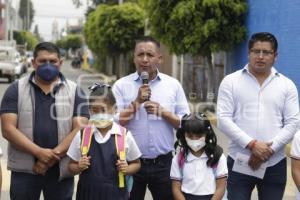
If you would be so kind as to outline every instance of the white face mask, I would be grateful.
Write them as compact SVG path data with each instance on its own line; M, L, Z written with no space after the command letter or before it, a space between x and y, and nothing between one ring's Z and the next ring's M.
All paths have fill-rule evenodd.
M106 128L111 125L112 125L113 121L113 115L104 113L97 113L99 114L95 114L91 115L90 120L96 127L101 128Z
M187 137L185 137L187 144L194 152L198 152L201 149L206 145L205 141L205 137L202 137L196 140L193 140Z

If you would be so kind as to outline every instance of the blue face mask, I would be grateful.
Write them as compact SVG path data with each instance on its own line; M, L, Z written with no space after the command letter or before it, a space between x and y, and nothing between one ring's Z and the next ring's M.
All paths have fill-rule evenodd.
M90 120L96 127L101 128L105 128L111 125L112 125L113 121L113 115L104 113L97 113L99 114L95 114L91 115Z
M41 65L36 69L36 74L43 80L47 82L51 82L52 81L59 75L59 71L57 67L57 66L54 65L50 63L46 63Z

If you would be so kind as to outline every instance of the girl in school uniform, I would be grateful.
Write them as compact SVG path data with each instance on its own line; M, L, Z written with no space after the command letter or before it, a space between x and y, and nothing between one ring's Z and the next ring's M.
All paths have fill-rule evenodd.
M76 200L127 200L129 195L126 187L120 187L120 177L119 172L121 172L125 175L131 175L135 173L139 170L140 166L139 158L141 154L130 132L121 127L113 121L113 116L115 112L115 97L114 97L110 86L106 84L95 84L90 87L91 91L89 98L90 115L91 113L90 121L91 125L89 130L93 131L91 135L88 154L84 153L82 140L87 136L83 136L83 131L80 131L74 138L67 153L71 160L69 164L69 170L75 175L80 174L77 187ZM124 141L125 141L125 145L126 159L122 160L118 154L116 137L119 135L126 133ZM88 130L86 127L84 131Z
M175 144L175 148L179 146L179 152L174 157L172 161L171 171L170 175L172 180L172 187L173 195L175 200L221 200L225 194L227 175L228 172L226 159L222 152L223 152L222 148L217 145L217 139L209 121L204 114L200 113L185 115L182 119L181 128L176 132L177 140Z

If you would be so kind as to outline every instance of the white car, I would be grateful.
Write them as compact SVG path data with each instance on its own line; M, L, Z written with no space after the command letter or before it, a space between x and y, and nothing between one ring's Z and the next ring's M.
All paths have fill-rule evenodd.
M8 78L9 83L10 82L12 82L17 78L18 78L24 73L27 71L27 68L22 61L21 57L17 50L12 47L10 47L0 46L0 77Z

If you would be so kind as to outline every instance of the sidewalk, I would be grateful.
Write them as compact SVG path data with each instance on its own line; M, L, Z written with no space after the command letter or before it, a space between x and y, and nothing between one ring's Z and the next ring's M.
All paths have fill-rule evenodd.
M104 81L106 83L111 84L117 80L115 79L117 79L115 75L109 76L103 73L98 72L96 69L92 68L87 68L89 69L80 69L87 72L88 72L92 74L96 74L100 76L101 76L101 77Z

